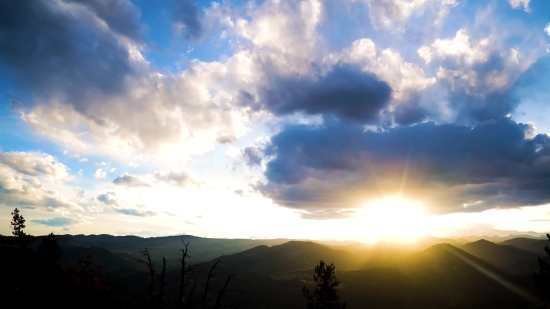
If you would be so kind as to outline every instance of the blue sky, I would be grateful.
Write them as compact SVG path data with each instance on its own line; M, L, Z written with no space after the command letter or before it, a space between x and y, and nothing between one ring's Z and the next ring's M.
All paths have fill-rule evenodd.
M546 232L545 220L550 220L550 78L550 2L543 0L498 0L490 1L428 0L248 1L50 0L0 5L0 171L0 220L9 221L11 210L17 206L30 222L29 231L38 235L46 232L156 236L184 233L210 237L272 237L350 239L369 241L392 234L447 236L510 230ZM5 224L0 233L9 233Z

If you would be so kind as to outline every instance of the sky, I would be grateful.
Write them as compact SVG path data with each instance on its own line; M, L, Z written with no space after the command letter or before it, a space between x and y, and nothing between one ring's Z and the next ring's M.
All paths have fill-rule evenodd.
M422 234L444 237L533 231L546 234L550 229L550 0L266 0L262 1L126 0L46 0L42 1L8 1L0 4L0 222L0 234L9 234L10 213L16 206L25 217L29 233L138 235L146 237L183 234L222 238L279 238L372 241L385 236L414 236Z

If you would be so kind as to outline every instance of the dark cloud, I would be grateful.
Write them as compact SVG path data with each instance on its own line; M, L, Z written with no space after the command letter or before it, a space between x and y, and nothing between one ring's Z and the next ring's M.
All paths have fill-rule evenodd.
M78 3L88 8L92 11L109 26L109 28L115 32L133 39L136 40L141 40L143 28L140 22L141 10L131 2L127 0L110 0L106 1L102 0L67 0L66 2Z
M156 216L156 212L150 211L143 211L143 210L124 208L126 209L115 209L115 211L122 214L131 216L146 217Z
M248 166L252 167L255 166L259 166L261 163L262 158L260 149L256 146L249 146L251 147L246 147L242 149L242 153L244 160Z
M128 174L124 174L124 175L119 176L113 180L113 183L117 185L128 187L150 187L151 185L146 182L140 178L140 177Z
M425 202L433 213L444 213L483 210L496 207L512 207L543 204L550 201L550 136L538 135L531 139L526 138L526 133L532 132L532 126L513 122L508 117L481 123L473 127L454 125L439 125L429 122L407 127L396 127L383 132L366 131L360 126L336 122L317 127L303 125L289 126L272 138L272 144L265 148L265 154L275 156L267 165L266 173L267 183L257 185L256 189L283 206L313 211L339 211L364 205L368 200L381 198L387 195L404 194Z
M35 95L39 95L44 99L54 97L74 105L75 109L80 112L85 112L90 106L86 104L88 100L123 91L125 78L133 73L128 50L117 38L116 32L136 39L141 31L138 22L139 10L128 1L78 1L9 1L0 3L0 65L6 65L21 83L30 88ZM104 28L103 21L109 28Z
M120 200L118 198L114 192L106 192L108 193L101 194L97 196L97 200L104 203L105 204L111 206L120 206L121 204Z
M388 106L392 90L388 84L380 80L374 74L362 72L359 67L337 64L326 75L308 76L279 76L273 77L268 86L261 90L258 102L250 93L244 92L240 93L242 104L251 106L256 109L263 108L269 110L277 115L286 115L299 112L311 115L326 114L331 114L341 119L365 122L376 120L381 110Z
M56 217L56 218L41 220L37 219L35 220L31 220L31 222L40 224L53 227L59 227L74 224L80 222L76 219L64 217Z
M402 125L410 125L419 122L426 119L426 112L415 102L409 102L409 103L401 105L397 107L394 113L394 119L397 124Z
M181 29L185 38L190 41L198 41L203 37L204 33L204 28L203 23L201 17L199 8L197 4L194 0L172 0L173 10L172 17L172 21L176 27Z

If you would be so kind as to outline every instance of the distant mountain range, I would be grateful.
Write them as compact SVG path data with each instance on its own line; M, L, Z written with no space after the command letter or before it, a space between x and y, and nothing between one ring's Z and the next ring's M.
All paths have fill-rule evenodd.
M453 239L442 239L426 236L403 241L384 239L374 244L365 244L349 242L329 242L325 243L279 239L211 239L187 235L151 238L128 236L118 237L107 235L62 235L56 237L63 251L62 266L66 268L76 265L77 261L91 254L95 263L101 265L124 295L138 304L144 302L147 277L146 269L135 261L143 257L140 253L144 248L148 249L158 268L163 255L167 258L167 291L174 295L179 276L179 250L183 247L182 240L189 243L190 264L201 264L203 269L208 269L217 261L221 261L216 269L217 279L229 274L239 274L233 283L249 301L243 308L305 308L305 303L301 296L301 286L311 284L312 270L321 260L336 265L337 276L342 282L340 291L343 300L348 301L350 308L541 308L531 277L532 272L537 270L537 257L544 257L544 247L550 244L548 240L525 238L516 238L497 243L482 239L466 243ZM204 272L195 280L203 280Z

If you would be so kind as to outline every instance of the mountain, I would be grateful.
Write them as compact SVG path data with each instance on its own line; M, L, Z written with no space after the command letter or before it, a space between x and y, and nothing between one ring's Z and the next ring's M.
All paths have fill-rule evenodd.
M538 300L533 291L520 286L520 282L498 268L460 249L448 244L439 244L417 253L410 255L398 266L404 275L411 279L415 288L414 292L417 298L423 303L420 307L446 308L451 307L474 308L503 308L502 303L506 304L505 308L532 308L540 305Z
M257 240L249 239L221 239L203 238L189 235L145 238L134 236L90 235L60 235L56 237L61 248L99 248L106 249L125 258L131 257L133 261L143 258L142 252L146 247L153 259L161 259L162 256L166 257L167 265L167 269L175 269L179 268L178 260L181 254L179 250L183 248L182 240L189 243L189 251L192 258L189 262L196 263L200 263L209 261L222 255L226 255L236 253L262 245L272 246L288 242L286 239L261 239ZM39 236L37 240L33 242L33 248L36 248L45 236ZM83 255L80 259L85 259L87 255Z
M527 251L521 250L514 246L510 245L498 245L492 242L485 240L478 240L478 241L466 244L460 247L465 251L511 274L522 275L530 273L537 268L537 255Z
M549 246L550 248L550 242L546 239L542 239L520 238L516 238L508 240L499 243L499 245L510 245L522 250L535 254L539 256L545 256L544 247Z
M251 272L255 272L263 274L275 274L283 272L288 272L305 269L312 269L322 260L329 264L334 263L339 269L344 270L358 269L360 264L357 258L351 253L347 251L329 248L313 242L291 241L283 244L270 247L263 245L235 254L222 256L206 264L205 267L209 267L216 261L221 260L220 269L230 271L236 273Z

